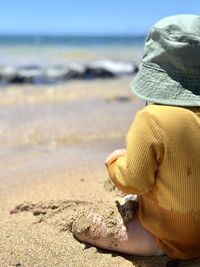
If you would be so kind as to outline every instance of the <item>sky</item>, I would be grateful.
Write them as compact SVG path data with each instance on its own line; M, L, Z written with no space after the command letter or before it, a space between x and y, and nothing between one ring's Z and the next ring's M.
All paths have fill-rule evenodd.
M135 35L145 34L154 23L165 16L180 14L193 14L200 15L200 0L168 0L164 1L158 0L76 0L0 0L0 34L52 34L61 35L65 34L76 35Z

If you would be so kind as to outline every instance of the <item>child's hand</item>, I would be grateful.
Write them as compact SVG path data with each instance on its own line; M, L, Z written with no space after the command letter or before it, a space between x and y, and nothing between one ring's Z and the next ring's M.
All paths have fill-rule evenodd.
M117 149L115 150L110 154L109 155L106 159L105 161L105 165L108 166L108 162L113 158L119 156L125 155L127 152L127 150L125 149Z

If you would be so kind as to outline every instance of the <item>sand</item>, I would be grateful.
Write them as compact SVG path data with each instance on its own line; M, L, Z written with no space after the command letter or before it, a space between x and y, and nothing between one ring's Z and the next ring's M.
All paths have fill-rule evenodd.
M120 199L122 194L110 183L104 164L104 159L114 148L124 148L126 133L137 111L145 104L134 98L129 89L131 78L123 78L114 80L77 81L51 86L11 86L0 91L0 141L1 145L0 156L0 180L0 266L74 266L118 266L123 267L136 266L153 267L166 266L167 257L139 257L120 254L104 251L77 241L73 236L72 229L83 227L85 222L74 224L74 218L78 215L79 219L89 209L101 210L106 217L109 224L117 224L120 218L115 201ZM187 266L200 266L196 263Z

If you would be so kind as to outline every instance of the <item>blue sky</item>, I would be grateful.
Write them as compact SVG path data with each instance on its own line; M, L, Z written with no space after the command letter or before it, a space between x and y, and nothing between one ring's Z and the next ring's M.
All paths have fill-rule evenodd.
M108 1L100 0L1 0L0 5L0 34L7 34L11 33L20 34L77 34L87 35L94 34L100 35L119 34L145 34L154 23L162 17L172 15L184 13L190 13L200 15L200 0L168 0L164 1L158 0L106 0Z

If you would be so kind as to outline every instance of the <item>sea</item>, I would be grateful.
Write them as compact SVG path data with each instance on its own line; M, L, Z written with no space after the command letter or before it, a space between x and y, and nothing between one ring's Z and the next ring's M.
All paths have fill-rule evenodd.
M69 61L84 61L102 59L129 60L138 60L141 56L144 40L144 36L63 36L21 35L0 35L0 64L48 64L65 63Z
M66 67L76 63L76 71L77 69L77 63L79 69L88 64L94 64L98 63L98 68L103 68L108 66L110 71L116 70L116 63L118 73L130 73L130 62L138 63L141 60L143 52L144 36L72 36L40 35L0 35L0 84L3 80L3 84L8 81L20 82L27 81L27 76L29 81L34 77L34 81L47 81L46 72L52 76L56 76L56 80L63 79L63 75L69 77L65 73ZM20 75L26 75L26 77L22 77ZM101 62L100 66L98 62ZM120 72L118 71L120 67Z

